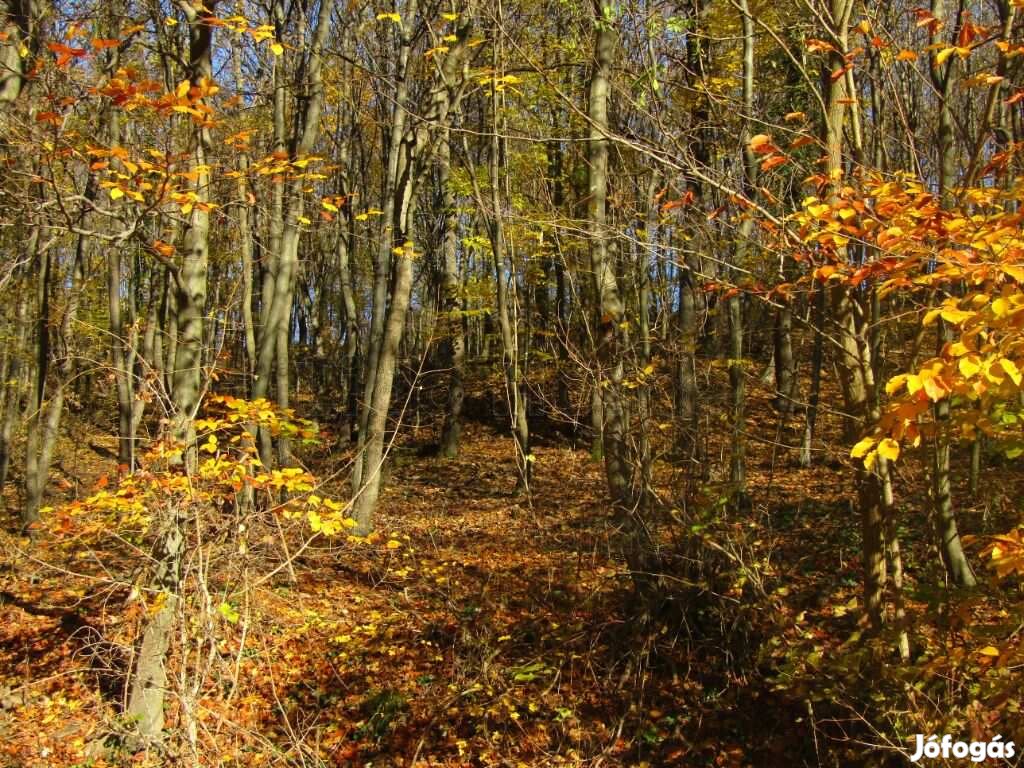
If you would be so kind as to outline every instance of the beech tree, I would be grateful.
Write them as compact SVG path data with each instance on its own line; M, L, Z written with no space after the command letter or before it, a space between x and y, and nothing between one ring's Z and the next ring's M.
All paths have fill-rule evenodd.
M731 656L759 635L733 636L751 611L774 612L799 574L770 547L783 518L833 514L804 503L827 477L855 535L861 593L828 616L863 611L854 644L875 662L914 665L949 638L910 626L929 602L960 630L953 602L978 590L984 560L1004 579L1024 572L1021 538L985 481L1021 455L1024 283L1020 172L1024 118L1019 7L1013 2L864 3L857 0L637 2L336 2L0 0L0 474L17 551L27 559L69 532L108 536L94 581L122 591L133 628L119 640L125 745L178 760L165 739L174 730L199 765L205 696L234 701L246 639L228 649L219 621L235 626L260 587L283 575L293 591L327 561L340 581L358 569L342 561L363 546L382 561L358 573L366 583L414 572L413 545L401 533L412 460L416 476L502 478L495 505L520 535L557 493L590 476L589 541L601 541L627 607L614 623L690 639L706 630ZM1013 669L1012 628L958 653L994 670ZM109 465L99 480L72 466L83 444ZM552 673L540 656L507 676L518 684ZM785 674L824 655L794 642ZM445 618L419 639L434 649L456 623ZM436 512L452 510L455 487L437 487ZM821 619L814 607L796 606L792 626ZM501 459L476 455L484 433ZM210 682L230 652L235 670ZM655 733L677 725L650 714ZM579 712L549 718L567 729Z

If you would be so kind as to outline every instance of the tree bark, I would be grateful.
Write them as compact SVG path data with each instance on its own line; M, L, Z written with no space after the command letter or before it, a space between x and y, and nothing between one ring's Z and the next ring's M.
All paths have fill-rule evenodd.
M443 363L448 369L448 396L439 447L439 454L446 458L458 457L462 427L461 416L464 398L465 326L457 261L458 221L455 196L450 181L450 130L445 130L438 152L439 183L444 225L442 244L442 263L441 307L444 320Z
M948 577L953 584L963 587L976 586L976 579L962 546L952 496L950 459L951 451L949 428L950 407L948 399L942 399L933 406L937 429L932 450L932 481L933 521L939 552ZM943 210L950 210L955 204L953 186L956 182L955 128L951 102L953 90L957 83L957 56L950 56L943 65L938 62L936 47L943 42L937 29L932 36L931 77L940 101L938 128L938 161L940 200ZM937 352L941 356L944 346L953 339L948 327L940 318L937 331ZM945 0L931 0L931 11L935 18L944 22L948 21ZM954 40L963 18L963 2L958 7L954 29Z
M209 199L209 174L206 163L211 139L208 129L195 124L191 137L190 170L193 175L192 190L196 197L183 237L183 254L181 268L174 273L175 314L178 334L171 376L174 436L183 446L182 466L186 473L194 472L196 460L194 419L200 403L202 384L201 368L208 264L209 214L206 205ZM157 564L153 588L161 603L144 631L130 685L127 713L134 720L137 739L143 746L160 740L164 723L164 703L167 687L166 658L180 601L179 595L184 539L182 509L165 509L154 559ZM194 6L186 0L177 0L189 24L189 79L194 88L212 80L212 37L216 0L206 0L205 6Z
M433 159L438 139L461 100L466 71L467 40L470 28L468 19L459 28L442 65L437 81L430 92L431 105L426 115L396 137L397 129L405 125L408 87L403 85L398 89L403 98L394 103L392 131L392 154L389 158L388 174L397 180L394 198L384 204L392 213L390 242L387 246L389 262L392 252L396 257L390 304L377 353L369 356L366 380L373 384L360 419L360 450L353 475L355 534L366 535L373 530L373 518L380 492L385 451L385 435L396 367L411 296L413 272L413 215L420 181ZM412 25L416 23L416 4L414 0L406 8L407 21L403 24L399 71L404 75L412 42Z

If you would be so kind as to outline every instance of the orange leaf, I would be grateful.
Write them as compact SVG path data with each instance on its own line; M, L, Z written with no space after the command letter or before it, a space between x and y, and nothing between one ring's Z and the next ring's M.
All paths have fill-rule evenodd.
M808 52L828 52L836 50L832 44L826 41L820 39L808 38L805 42Z
M774 155L767 158L760 165L762 171L767 171L784 164L788 162L788 158L781 155Z
M853 64L848 64L843 67L837 69L833 71L830 75L830 79L832 82L836 82L846 74L852 68Z
M758 152L771 143L771 136L764 134L757 134L749 139L749 146L754 152Z
M153 248L164 257L171 257L175 252L176 248L171 244L158 240L153 243Z

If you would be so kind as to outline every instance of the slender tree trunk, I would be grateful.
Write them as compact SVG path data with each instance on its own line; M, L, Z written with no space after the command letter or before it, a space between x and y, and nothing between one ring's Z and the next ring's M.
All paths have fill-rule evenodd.
M443 270L441 292L441 302L444 321L444 342L443 365L449 370L448 397L444 422L441 433L439 452L442 457L453 458L458 456L462 426L461 415L464 399L463 370L465 358L465 319L462 309L462 300L457 261L458 221L455 196L450 181L450 130L445 130L438 152L439 181L444 221L442 248Z
M395 373L411 297L414 253L413 230L414 212L419 183L434 157L438 136L446 127L461 99L471 13L467 13L446 56L435 85L430 92L431 106L425 117L391 142L394 153L389 159L389 173L398 181L393 199L385 204L392 212L392 237L387 251L396 255L390 305L373 371L367 370L367 380L372 380L373 388L365 404L365 429L361 427L359 460L353 472L355 534L364 536L373 530L373 518L380 492L385 451L385 436ZM416 16L416 4L414 0L405 10L409 20L403 28L399 70L404 75L412 41L411 35ZM393 125L404 125L407 89L402 86L403 99L395 103Z
M0 115L6 106L16 101L21 93L25 83L24 62L28 60L21 52L22 45L31 50L35 48L33 37L34 26L39 16L38 0L0 0L0 18L3 34L0 43Z
M254 272L254 255L251 213L252 194L249 188L247 176L250 163L248 151L242 150L238 152L238 167L237 193L240 204L238 209L239 249L241 258L242 281L241 311L245 344L245 364L247 376L247 386L251 392L257 359L257 352L255 326L253 310ZM244 93L244 82L242 72L243 49L240 43L240 37L235 37L232 47L232 67L236 96ZM243 15L244 3L240 0L236 5L236 13Z
M810 316L813 337L812 344L810 381L804 431L800 449L799 466L803 468L811 468L813 461L813 445L820 399L821 379L823 360L823 325L825 321L827 295L824 286L813 286L812 291Z
M353 493L359 493L364 484L363 474L367 464L366 450L369 424L381 352L383 348L388 302L388 285L392 263L392 249L395 245L395 199L398 193L400 154L406 126L409 91L408 79L409 60L412 43L410 26L415 23L418 3L413 0L405 12L409 22L403 25L395 73L395 84L386 168L382 191L383 198L382 229L378 236L378 243L374 261L374 277L368 345L364 370L362 403L359 411L357 453L352 475Z
M602 442L606 477L615 514L624 536L624 554L635 584L640 592L649 595L653 587L650 576L654 572L647 526L639 517L641 501L635 492L627 439L628 418L623 386L625 371L624 359L629 343L624 307L609 248L608 202L609 168L608 114L613 60L617 43L614 7L610 0L595 0L594 60L589 92L588 116L590 121L590 133L588 145L588 222L590 229L590 259L596 285L600 324L598 328L596 361L597 387L601 402Z
M183 470L188 473L194 471L196 462L194 418L199 407L202 387L202 358L208 263L209 214L206 204L209 199L209 173L207 164L210 136L207 128L194 126L190 162L195 200L183 237L182 264L174 276L175 315L178 335L171 374L174 436L183 446ZM183 509L176 508L164 510L163 528L154 556L157 566L153 585L162 602L144 630L129 691L127 715L134 720L137 739L144 745L160 740L164 724L164 703L167 690L166 658L180 603L179 594L184 543ZM206 0L205 6L195 7L186 0L177 0L188 21L190 41L189 79L195 88L212 81L212 38L216 0Z
M0 492L6 484L10 467L11 447L14 431L21 413L21 407L26 387L26 374L29 368L24 365L23 357L26 353L26 345L28 333L28 301L29 291L23 288L17 294L17 300L14 318L14 343L9 346L10 362L7 375L3 382L5 393L3 420L0 426ZM16 286L23 281L19 275L15 275Z
M729 375L731 391L731 407L732 435L730 465L730 480L735 503L742 508L749 504L746 486L746 452L745 383L743 304L743 294L735 287L727 301L729 328ZM750 145L751 134L750 127L754 109L755 53L754 22L746 0L739 0L743 33L743 127L741 132L743 179L743 193L751 200L755 194L757 169L755 156ZM745 215L739 229L733 267L740 269L744 268L754 229L754 220ZM733 269L734 282L739 276L738 269Z
M358 360L359 352L359 320L356 307L351 261L349 217L346 213L346 218L349 222L342 222L338 236L337 255L340 287L342 299L345 337L342 351L344 363L343 401L348 417L344 420L346 432L344 436L346 442L350 441L354 430L354 422L358 417L357 396L356 392L360 376Z
M697 305L694 282L696 255L687 253L684 262L679 265L678 281L680 346L678 366L679 416L679 434L678 444L684 458L692 461L699 458L699 429L696 353L698 335L697 320Z
M979 492L979 488L982 457L983 440L982 436L976 434L971 442L970 451L969 492L971 496L976 498Z
M51 378L51 358L54 354L51 324L51 296L55 281L52 274L53 262L50 250L39 253L40 239L39 228L35 227L30 237L29 250L37 253L37 301L38 313L36 321L35 365L26 438L25 477L24 483L25 497L21 513L22 529L28 531L39 521L39 515L64 402L66 365L70 364L65 353L62 357L62 362L52 377L53 385L50 399L46 400L47 385ZM81 289L83 240L79 238L72 270L68 304L65 314L69 321L73 321L71 314L77 307L76 292ZM66 335L60 341L67 342ZM59 330L64 331L64 322Z
M795 378L795 366L792 339L792 306L788 300L784 300L784 304L775 311L774 340L774 354L776 401L776 406L783 419L793 413Z
M863 431L872 427L877 413L872 407L874 380L867 331L869 314L851 287L844 283L831 287L830 305L839 353L838 368L846 415L845 438L851 443L857 440ZM826 172L830 182L829 202L837 201L843 174L843 136L850 78L834 77L830 73L843 70L846 65L844 57L847 50L849 25L854 5L853 0L830 0L831 34L836 43L823 74L826 110L825 120ZM873 470L857 469L858 502L861 521L865 611L872 629L878 631L883 623L883 596L887 578L884 539L885 510L882 489L881 466ZM846 248L839 246L836 257L844 261L848 256Z
M271 221L272 228L271 249L274 253L273 264L265 273L261 319L253 394L254 399L267 398L275 362L277 366L277 403L282 408L288 408L290 390L288 354L291 317L294 298L303 213L305 179L295 179L287 184L287 200L279 200L278 196L284 194L284 182L276 186ZM310 42L308 58L303 69L305 92L288 156L293 160L303 159L311 154L319 137L321 112L323 101L322 52L331 22L334 0L322 0L316 29ZM275 62L274 128L277 151L284 152L286 143L284 124L284 86L281 65ZM272 464L269 435L260 430L260 455L265 466ZM287 438L279 439L279 459L283 465L290 461L290 448ZM273 6L278 29L283 28L284 3L278 0Z
M395 371L411 295L413 271L412 253L396 256L394 281L391 292L391 300L381 348L378 354L374 390L370 399L363 459L363 475L355 500L353 516L357 523L354 533L366 536L373 530L373 518L380 492L385 451L385 439ZM405 213L411 213L413 206L413 191L409 186L403 185L404 199L400 209L401 224L395 227L396 243L405 242L407 220Z
M949 430L949 399L942 399L933 406L937 428L933 444L932 467L933 521L939 551L949 579L957 586L974 587L976 579L962 547L952 497L950 464L951 450ZM956 181L955 128L951 102L953 90L957 82L956 70L958 57L952 56L942 65L937 60L938 53L933 47L930 71L932 80L940 99L938 134L938 154L939 185L942 208L948 210L955 204L952 188ZM940 318L937 331L938 354L942 355L943 347L953 339L947 325ZM935 18L945 22L947 14L944 0L931 0L931 11ZM954 35L961 25L963 6L962 0L955 18ZM937 30L932 36L933 46L943 42Z
M652 388L648 377L653 375L651 334L651 262L658 259L658 211L656 196L661 177L657 171L652 171L647 186L645 198L646 216L642 223L643 236L639 244L636 262L636 282L637 286L640 344L640 358L639 363L641 384L638 389L638 405L640 429L638 438L641 487L641 509L648 511L654 492L653 469L653 448L650 437L653 414L651 392Z
M492 130L489 155L490 201L491 212L487 222L493 259L498 322L502 343L503 367L510 420L516 448L516 462L518 471L517 490L529 491L533 463L529 439L529 430L526 416L525 393L522 388L518 329L514 321L510 286L515 290L515 267L507 248L504 226L504 213L501 192L503 156L500 135L502 128L499 112L500 93L495 88L491 94L492 116ZM498 64L496 47L492 64L497 72Z
M554 346L554 353L557 363L557 385L556 406L560 414L571 417L575 421L565 367L568 356L569 326L569 312L564 253L561 246L561 233L556 227L552 236L556 255L552 258L555 282L554 326L556 335ZM564 204L563 161L563 151L561 141L548 142L548 168L553 209L556 216L561 216ZM577 433L579 428L574 426L573 435Z

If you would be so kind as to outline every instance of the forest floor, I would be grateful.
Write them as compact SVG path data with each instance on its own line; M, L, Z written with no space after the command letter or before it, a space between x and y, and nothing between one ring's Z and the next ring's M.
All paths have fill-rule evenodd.
M170 765L191 763L190 748L204 765L543 766L764 766L901 764L914 726L929 727L929 707L907 708L905 692L914 681L949 672L913 665L904 676L878 672L891 661L891 637L865 643L858 628L859 572L857 523L849 505L851 472L841 461L801 471L767 439L751 443L752 509L739 515L716 503L713 483L690 494L690 507L676 501L677 469L656 467L664 502L665 602L653 611L639 609L630 577L618 556L618 533L607 504L602 465L561 441L540 439L531 495L516 495L511 441L484 423L468 424L459 460L439 460L418 450L432 435L422 429L397 448L376 534L367 539L314 543L296 556L292 571L255 563L274 578L258 579L226 611L182 629L183 638L208 627L217 636L208 659L175 659L170 670L182 690L198 668L194 740L162 759L118 752L124 675L146 609L130 593L131 576L118 569L118 551L102 552L48 528L31 547L6 526L0 570L0 766ZM937 642L945 655L985 641L960 634L953 619L942 624L927 590L912 586L936 578L927 547L906 546L916 652L934 661ZM62 449L55 494L69 497L107 481L112 441L78 420ZM999 606L986 592L959 606L978 624L997 624ZM720 564L695 580L686 555L693 541ZM996 711L976 692L973 716L982 723ZM343 462L324 455L310 459L324 476ZM909 514L903 541L921 541L921 525ZM1017 492L1012 483L986 494L986 505ZM178 725L183 714L172 702L168 726ZM758 433L772 436L776 425L753 423Z

